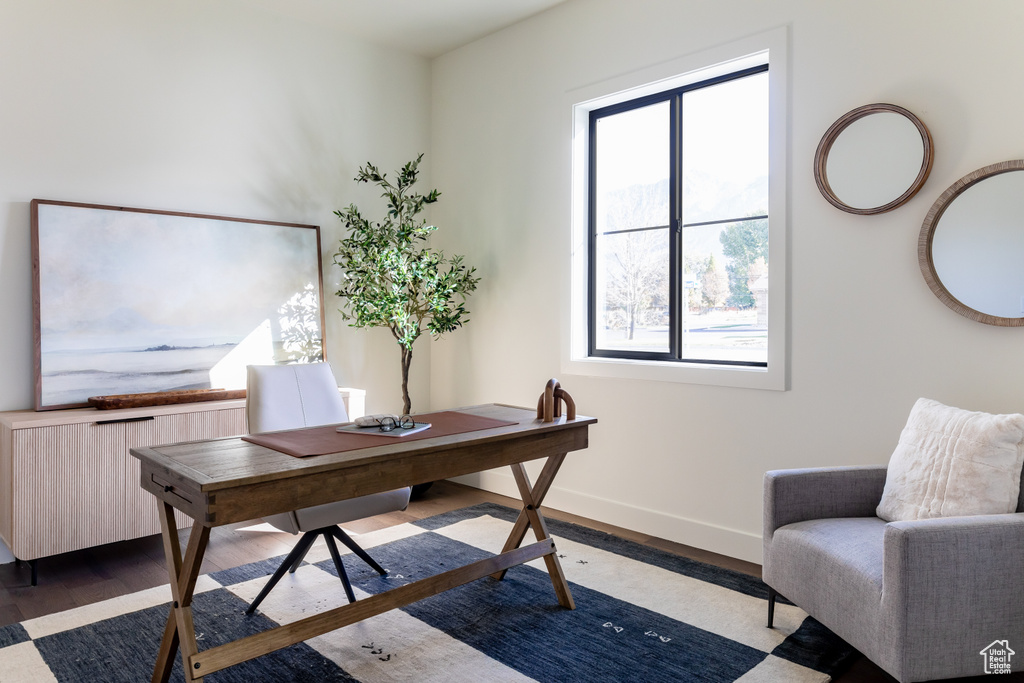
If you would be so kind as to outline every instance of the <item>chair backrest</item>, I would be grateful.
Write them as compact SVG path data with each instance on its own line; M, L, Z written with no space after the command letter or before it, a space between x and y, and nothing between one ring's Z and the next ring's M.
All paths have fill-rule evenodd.
M284 365L251 365L247 367L247 383L246 406L249 432L254 433L283 430L347 422L348 416L334 376L329 363L321 363Z

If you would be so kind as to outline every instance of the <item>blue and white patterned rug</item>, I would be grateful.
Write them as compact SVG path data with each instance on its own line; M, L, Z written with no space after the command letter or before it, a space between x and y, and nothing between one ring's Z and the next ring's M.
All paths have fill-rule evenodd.
M493 681L595 682L599 681L824 682L846 667L856 652L794 605L777 605L774 630L766 628L766 588L761 581L567 523L548 520L578 608L572 612L559 607L542 561L511 569L501 583L487 578L206 677L207 682L442 681L446 683ZM0 682L148 682L168 610L169 588L160 587L0 628ZM286 576L251 618L242 613L282 557L200 577L193 606L200 650L343 604L344 594L326 549L318 542L296 574ZM502 506L484 504L356 537L391 574L383 579L350 554L344 558L358 599L499 552L516 513ZM183 681L179 655L172 681Z

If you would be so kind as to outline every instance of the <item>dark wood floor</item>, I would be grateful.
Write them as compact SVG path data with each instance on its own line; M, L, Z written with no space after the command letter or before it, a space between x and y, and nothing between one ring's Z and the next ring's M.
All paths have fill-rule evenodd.
M30 587L30 567L12 563L0 565L0 626L84 605L167 583L168 579L160 536L152 536L42 559L38 562L38 586ZM287 553L295 543L295 537L284 533L250 533L241 530L246 524L213 528L202 568L204 574ZM509 498L449 482L438 482L403 512L387 514L344 525L355 533L363 533L431 516L483 502L495 502L514 507L517 502ZM758 565L545 508L548 517L580 524L700 561L761 577ZM847 673L836 679L837 683L892 683L896 681L864 658L859 658ZM1024 681L1024 676L1015 675L999 678L1003 681ZM980 677L959 681L981 681Z

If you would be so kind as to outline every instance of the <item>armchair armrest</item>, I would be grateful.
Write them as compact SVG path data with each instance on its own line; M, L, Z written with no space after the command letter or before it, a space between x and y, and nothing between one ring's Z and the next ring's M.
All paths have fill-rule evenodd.
M998 636L987 637L995 633L1019 634L1024 620L1024 604L1018 599L1024 580L1024 513L941 518L888 523L884 535L884 565L882 598L883 620L891 637L883 645L882 666L902 680L934 679L936 670L951 676L967 676L976 674L979 651ZM913 660L909 652L933 652L927 662Z
M1011 575L1017 577L1009 585L1016 594L1024 580L1024 513L966 516L892 522L885 526L884 545L885 561L884 580L905 583L911 572L915 582L923 581L933 586L943 579L962 581L970 576L985 576L985 582L989 585ZM971 568L969 574L956 574L965 567Z
M789 524L805 520L842 517L873 517L883 491L887 467L880 466L838 467L780 470L766 472L764 480L763 510L764 540L767 545L776 529Z

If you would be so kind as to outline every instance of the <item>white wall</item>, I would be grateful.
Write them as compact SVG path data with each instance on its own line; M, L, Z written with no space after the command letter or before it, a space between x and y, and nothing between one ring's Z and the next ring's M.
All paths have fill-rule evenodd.
M6 0L0 4L0 353L0 410L29 408L33 399L29 201L40 198L214 214L320 225L325 267L328 355L342 384L368 389L367 410L379 412L401 404L399 350L388 332L350 330L337 314L337 269L329 264L341 230L333 211L355 201L370 216L380 211L377 193L351 181L359 164L369 161L391 170L429 149L429 63L423 59L370 46L356 37L260 10L241 0L146 2L127 0ZM413 404L427 405L430 351L424 343L413 361Z
M435 212L441 246L466 254L484 279L469 305L474 318L466 329L433 346L430 395L434 406L494 401L533 405L547 378L557 375L585 414L599 417L588 450L570 455L547 503L626 527L755 561L760 559L761 480L768 468L886 462L914 400L921 395L974 410L1024 412L1024 329L1001 329L974 323L945 308L928 290L917 265L917 237L927 209L946 187L976 167L1024 156L1020 124L1024 95L1012 77L1024 68L1018 37L1024 6L1015 0L968 3L945 0L782 1L571 0L557 8L435 60L433 65L432 176L446 196ZM562 272L569 266L570 117L567 92L780 26L789 29L789 101L790 391L782 392L569 376L560 373L562 319L569 310ZM873 218L840 213L819 196L812 177L812 157L822 133L843 113L872 101L904 105L929 125L937 152L932 175L919 195L900 209ZM511 477L498 473L467 479L496 490L514 492ZM651 422L671 425L671 429L644 429Z

